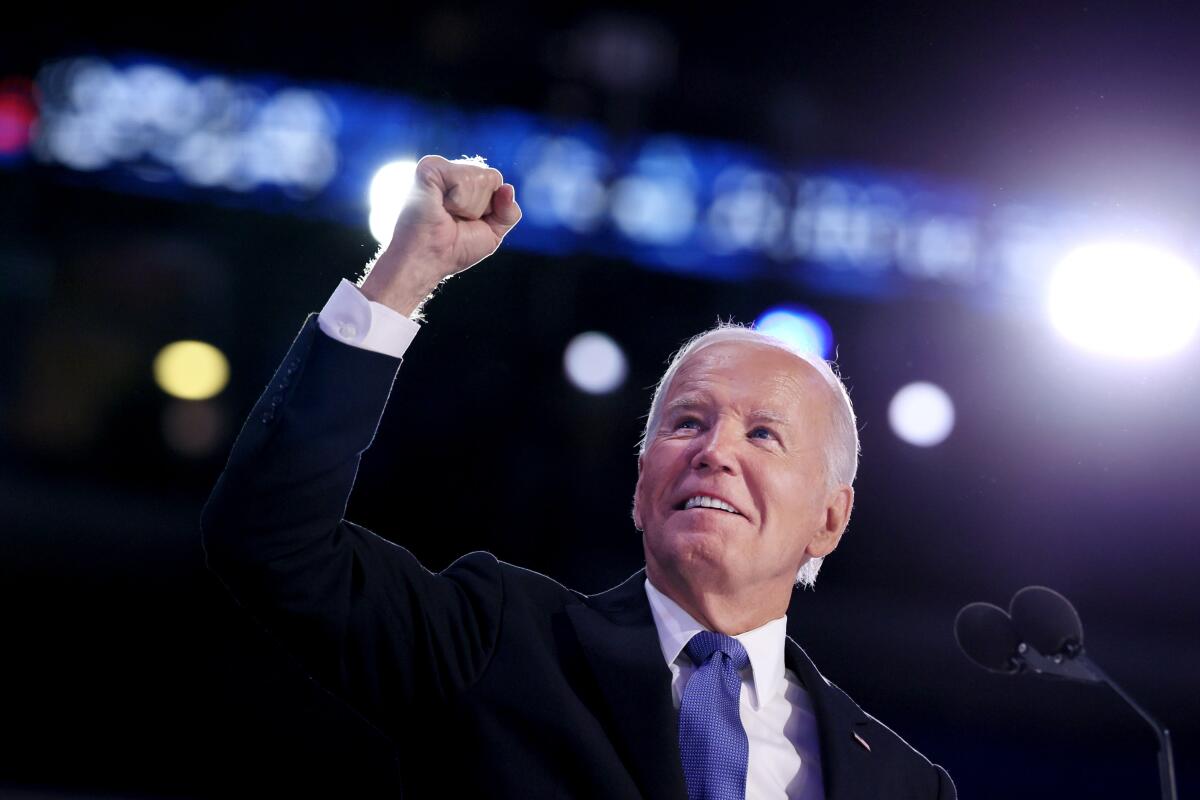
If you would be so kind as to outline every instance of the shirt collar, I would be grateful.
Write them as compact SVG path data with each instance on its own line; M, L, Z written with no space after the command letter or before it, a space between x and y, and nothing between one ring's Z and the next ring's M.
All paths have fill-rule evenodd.
M734 636L745 648L749 657L751 676L753 706L758 710L782 690L784 675L784 650L786 638L786 615L770 621L760 627ZM694 635L706 629L673 600L661 592L647 578L645 587L666 665L672 666L680 656L684 648Z

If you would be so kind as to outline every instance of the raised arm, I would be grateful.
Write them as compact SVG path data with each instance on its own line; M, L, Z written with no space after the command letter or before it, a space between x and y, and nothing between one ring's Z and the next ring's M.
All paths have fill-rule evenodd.
M500 623L504 587L494 558L480 554L462 559L438 576L428 572L406 551L343 519L361 455L372 444L400 359L337 342L319 329L315 317L310 317L245 424L201 518L207 561L240 601L293 650L326 686L342 694L384 727L417 698L441 699L470 684L485 666ZM391 243L377 259L362 286L362 294L403 314L414 314L439 281L473 265L493 252L520 216L512 191L495 169L428 156L418 164L416 187L399 220Z

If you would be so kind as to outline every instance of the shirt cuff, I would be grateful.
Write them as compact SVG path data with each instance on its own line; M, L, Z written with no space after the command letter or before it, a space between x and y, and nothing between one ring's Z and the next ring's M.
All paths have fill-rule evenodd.
M326 335L345 344L395 357L401 358L420 329L419 324L383 304L368 300L361 291L346 279L342 279L318 316L318 325Z

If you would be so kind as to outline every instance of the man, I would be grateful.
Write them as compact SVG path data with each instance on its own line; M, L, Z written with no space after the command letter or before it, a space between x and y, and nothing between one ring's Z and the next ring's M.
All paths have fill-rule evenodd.
M831 685L786 635L784 615L795 579L810 579L820 558L834 550L850 516L857 443L849 401L827 365L801 358L755 332L723 330L700 338L683 350L658 387L643 444L632 516L644 535L647 568L612 590L589 598L481 552L463 557L440 574L429 573L406 551L341 518L361 455L371 442L420 306L439 282L489 256L520 217L512 186L482 164L426 157L391 241L358 289L343 281L319 317L309 319L245 426L203 515L208 562L241 601L293 648L322 683L342 696L396 741L411 796L652 797L953 798L950 779Z

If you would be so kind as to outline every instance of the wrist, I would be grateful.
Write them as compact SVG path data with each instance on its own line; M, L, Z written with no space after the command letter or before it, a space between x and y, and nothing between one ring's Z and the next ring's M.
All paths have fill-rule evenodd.
M368 273L359 286L360 292L369 300L380 303L407 317L413 317L441 280L432 276L424 275L418 266L410 264L404 265L396 264L385 261L385 256L381 256L369 269Z

